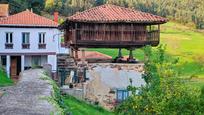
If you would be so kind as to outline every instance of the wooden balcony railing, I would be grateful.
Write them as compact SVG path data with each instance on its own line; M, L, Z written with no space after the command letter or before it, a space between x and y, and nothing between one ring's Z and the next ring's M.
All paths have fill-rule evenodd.
M148 32L147 39L149 41L159 41L160 35L160 31L159 30L156 30Z
M160 32L159 30L152 30L148 32L147 30L129 30L119 31L113 30L109 31L105 30L104 31L92 30L78 29L76 30L70 30L68 36L65 40L65 42L68 45L76 47L76 46L81 47L108 47L112 48L125 47L141 47L145 45L149 45L156 46L159 44Z
M81 30L77 29L79 30L72 30L71 35L71 39L69 39L73 42L82 41L110 41L123 42L121 41L128 42L146 41L158 41L159 39L159 30L156 30L148 32L146 30L144 31L127 30L121 31L110 31L104 30L106 31L90 30Z
M5 43L5 49L13 49L13 44L11 43Z

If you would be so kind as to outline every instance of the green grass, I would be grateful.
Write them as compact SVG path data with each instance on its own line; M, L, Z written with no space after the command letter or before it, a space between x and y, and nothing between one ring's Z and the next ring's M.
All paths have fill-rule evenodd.
M6 73L1 70L3 69L0 69L0 87L9 86L13 84L13 81L7 77Z
M114 115L114 114L100 107L91 105L86 103L87 102L77 100L76 98L69 96L64 96L63 99L65 104L69 109L73 115Z
M197 76L198 80L197 82L190 83L194 86L198 85L199 86L204 86L204 44L203 46L204 40L204 33L198 32L197 31L197 30L191 28L178 23L173 22L169 22L161 26L161 44L167 44L167 53L172 56L177 57L179 57L179 65L178 69L183 77ZM117 56L118 50L116 49L87 49L89 50L98 51L113 57L113 58ZM141 49L136 49L138 50L134 51L134 55L137 59L142 60L143 60L143 53ZM127 50L123 50L123 55L128 55L128 51Z

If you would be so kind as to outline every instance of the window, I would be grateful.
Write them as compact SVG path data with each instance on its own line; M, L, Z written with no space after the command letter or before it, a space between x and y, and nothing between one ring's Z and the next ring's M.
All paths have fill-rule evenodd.
M32 56L32 67L41 67L41 56Z
M6 33L6 37L5 48L8 49L13 49L13 33L12 32L8 32Z
M39 33L39 44L45 44L45 33Z
M1 65L5 67L6 65L6 56L0 56L1 58L0 57L1 61L0 63L3 64Z
M22 33L22 43L25 44L29 44L30 34L31 33Z
M30 33L22 33L22 48L25 49L29 49L30 47L30 39L29 41L30 37Z
M12 44L13 42L13 33L9 32L7 33L6 34L6 43Z
M45 38L45 33L39 33L39 44L38 45L39 49L46 49Z
M117 96L116 94L117 97L116 98L118 102L124 101L124 100L128 98L129 94L130 93L126 90L122 90L118 89L117 92Z

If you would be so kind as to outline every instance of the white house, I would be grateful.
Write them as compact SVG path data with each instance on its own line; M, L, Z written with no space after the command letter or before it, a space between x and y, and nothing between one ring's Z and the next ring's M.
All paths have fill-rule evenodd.
M57 21L58 15L56 12L54 16L55 20L55 21L49 19L38 15L32 12L32 11L27 10L16 14L0 18L0 54L2 65L4 65L6 69L8 75L12 77L18 77L19 73L24 70L30 68L34 66L38 66L41 67L45 64L49 64L52 66L52 70L53 72L57 70L57 54L62 53L68 53L67 49L61 47L60 38L62 34L61 33L58 29L57 30L58 25Z

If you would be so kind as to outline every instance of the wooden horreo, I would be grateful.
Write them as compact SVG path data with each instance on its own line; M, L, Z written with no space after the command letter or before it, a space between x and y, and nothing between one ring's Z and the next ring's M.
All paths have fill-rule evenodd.
M101 6L95 7L80 13L76 13L75 15L68 17L64 23L60 25L60 28L64 30L65 34L65 41L68 46L72 49L76 51L80 48L125 48L131 50L135 48L139 48L147 45L158 46L160 39L160 24L166 23L167 19L154 15L134 10L113 5L106 4Z

